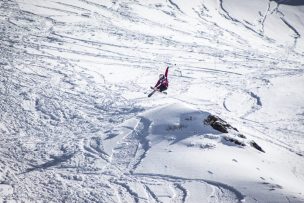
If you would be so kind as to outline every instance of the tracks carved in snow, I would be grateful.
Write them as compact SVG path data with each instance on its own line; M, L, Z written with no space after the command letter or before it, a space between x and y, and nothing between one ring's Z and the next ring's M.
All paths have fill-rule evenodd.
M148 150L149 150L150 146L149 147L149 142L146 138L151 122L143 118L140 118L140 119L132 132L124 137L122 141L115 148L111 159L111 163L119 168L123 171L128 172L133 172L138 166L145 157Z
M210 196L214 196L218 201L216 202L239 202L243 200L245 196L242 193L231 186L220 182L203 179L193 179L167 175L158 174L142 173L137 173L130 175L139 180L146 185L149 185L150 192L153 192L154 196L159 198L153 198L158 200L160 199L157 193L153 191L153 185L150 185L152 181L156 183L156 188L163 187L169 187L173 190L173 194L170 199L174 202L186 202L191 195L191 187L188 192L188 188L184 186L187 183L191 183L195 182L199 184L202 189L210 188L211 190Z

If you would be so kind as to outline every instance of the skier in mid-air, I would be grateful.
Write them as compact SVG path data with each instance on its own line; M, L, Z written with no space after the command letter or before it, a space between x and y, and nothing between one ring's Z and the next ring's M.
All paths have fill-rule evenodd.
M162 92L168 89L169 82L168 81L168 75L169 65L166 69L165 74L161 74L159 75L159 79L155 86L153 87L151 87L154 91L149 94L148 97L152 96L156 91Z

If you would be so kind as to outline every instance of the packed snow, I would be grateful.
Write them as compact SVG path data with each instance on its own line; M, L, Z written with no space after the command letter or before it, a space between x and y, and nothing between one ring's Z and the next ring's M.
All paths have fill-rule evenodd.
M304 7L299 1L237 0L153 0L147 1L103 0L1 0L0 5L0 171L0 202L180 202L304 202ZM169 87L165 94L157 92L148 99L151 88L169 65Z

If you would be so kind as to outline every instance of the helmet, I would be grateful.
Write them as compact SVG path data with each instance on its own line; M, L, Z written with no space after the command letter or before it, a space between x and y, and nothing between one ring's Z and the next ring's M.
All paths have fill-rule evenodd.
M160 74L159 77L159 79L164 79L165 78L164 74Z

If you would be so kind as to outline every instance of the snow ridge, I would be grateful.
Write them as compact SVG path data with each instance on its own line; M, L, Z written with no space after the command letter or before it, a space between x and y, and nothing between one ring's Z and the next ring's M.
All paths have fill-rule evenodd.
M267 8L266 13L265 13L261 23L262 25L262 33L264 33L265 22L270 12L271 5L271 1L269 1L268 4Z
M221 15L227 19L239 24L240 24L249 30L259 35L260 36L262 36L262 34L257 31L249 26L247 26L247 25L236 18L232 17L228 11L224 8L224 0L219 0L219 4L221 9L223 12Z
M296 47L298 39L301 37L300 33L284 18L284 17L281 17L281 19L286 25L287 26L295 33L294 37L294 41L293 48Z

